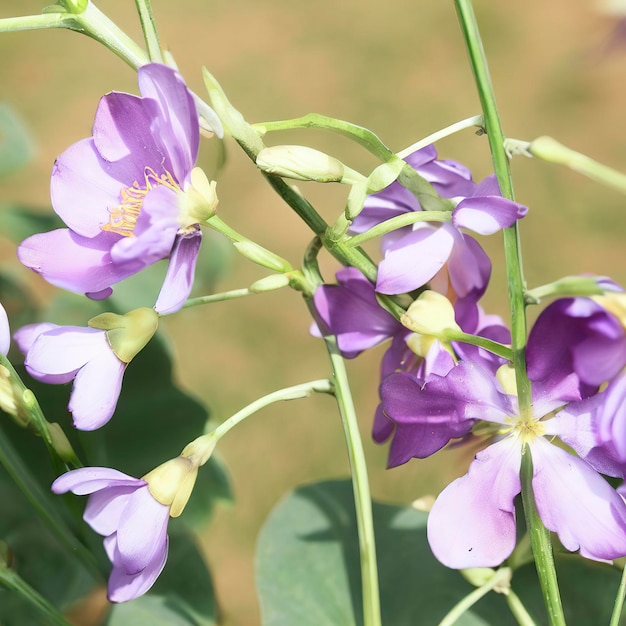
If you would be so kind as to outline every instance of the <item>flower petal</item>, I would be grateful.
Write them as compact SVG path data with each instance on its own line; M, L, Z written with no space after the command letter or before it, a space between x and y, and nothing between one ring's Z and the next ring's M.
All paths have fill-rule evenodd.
M29 351L36 339L43 333L56 328L61 328L56 324L46 322L41 323L29 324L22 327L15 332L13 337L19 348L22 353L25 354Z
M71 491L77 495L86 495L109 487L130 486L139 486L146 485L145 481L131 477L114 469L103 467L86 467L69 471L56 479L51 486L51 490L57 494L64 493Z
M525 206L498 196L490 196L486 197L471 197L463 199L455 208L452 213L452 223L457 228L466 228L482 235L489 235L511 226L519 219L525 216L528 210Z
M141 485L132 484L134 485L126 485L112 486L95 492L91 494L86 505L83 516L84 521L91 526L94 531L103 536L108 536L116 532L126 508L132 495Z
M159 503L151 494L147 486L136 491L130 500L118 528L117 539L120 556L120 562L114 564L123 566L127 574L135 574L145 569L162 549L166 541L167 524L169 517L169 507Z
M121 361L113 352L107 343L98 354L79 370L75 378L73 389L67 409L72 413L74 426L80 430L88 431L98 429L110 420L115 410L119 396L126 364Z
M490 278L491 270L491 263L489 258L477 241L470 236L454 231L454 243L449 257L447 266L452 288L459 298L472 297L475 301L484 294Z
M424 285L435 275L448 259L452 250L454 238L446 224L434 227L426 224L421 224L417 228L397 241L386 253L384 259L380 262L376 290L385 294L395 294L406 293Z
M196 162L199 146L199 124L198 115L194 101L181 76L171 68L155 62L140 67L138 71L138 81L140 92L144 98L152 98L158 105L160 113L153 118L152 134L161 145L161 150L168 156L169 166L165 167L173 174L178 183L182 185Z
M108 583L108 598L110 602L115 603L130 601L146 593L152 586L160 574L164 567L168 556L168 539L166 537L164 542L160 545L151 562L141 571L135 574L130 574L125 570L123 566L117 565L117 560L114 560L118 552L114 552L114 559L112 559L114 566L110 575Z
M531 447L534 468L533 489L539 514L546 528L557 533L563 546L571 551L580 550L580 555L597 560L610 560L626 555L626 503L608 483L584 461L552 445L542 438L537 438Z
M2 305L0 305L0 352L5 356L7 355L10 347L11 336L8 318L6 311Z
M427 530L429 543L436 558L446 566L457 569L476 567L495 567L504 561L513 551L516 541L516 530L514 498L521 490L519 476L521 453L520 448L513 438L508 438L488 447L477 455L466 475L452 482L438 497L428 517Z
M193 285L196 264L202 239L202 234L200 230L195 230L188 234L176 237L171 253L167 272L154 308L159 314L169 314L178 311L183 305L189 296Z

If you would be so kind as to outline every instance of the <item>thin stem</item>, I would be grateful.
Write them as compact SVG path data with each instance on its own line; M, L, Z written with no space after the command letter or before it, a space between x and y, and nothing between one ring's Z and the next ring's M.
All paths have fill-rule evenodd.
M51 503L49 494L43 491L39 484L34 478L27 467L15 452L9 440L0 428L0 462L42 520L59 540L60 544L73 556L78 556L85 567L99 580L101 576L94 557L74 536L65 523L54 510Z
M60 626L72 626L57 609L27 583L14 571L0 565L0 585L4 586L8 589L19 594L28 602L40 610L49 619L45 622Z
M344 360L340 353L335 336L328 336L324 338L331 362L337 402L342 420L347 446L352 478L360 552L363 604L364 626L381 626L380 600L373 517L366 462L355 409L351 393Z
M450 340L466 343L480 347L506 359L512 362L513 354L512 349L505 345L481 336L461 332L457 332L450 336Z
M611 618L609 626L619 626L620 620L622 613L625 595L626 593L626 567L622 571L622 575Z
M438 131L416 142L410 146L395 154L403 160L414 152L434 143L444 138L468 128L475 127L483 130L484 124L484 120L482 115L476 115L457 122Z
M231 416L205 437L211 437L215 443L228 432L242 421L272 403L309 397L313 393L321 393L332 394L334 389L332 382L327 379L320 379L282 389L271 393L258 399Z
M205 304L207 304L235 299L251 295L255 295L257 292L252 291L248 288L242 288L240 289L232 290L225 292L188 299L185 303L182 308L189 308Z
M520 626L537 626L536 623L532 617L528 612L519 598L510 588L506 595L506 599L508 607Z
M549 531L545 528L539 516L532 488L533 465L530 448L526 445L523 450L521 470L522 496L523 506L538 576L548 615L551 626L565 626L565 622L556 573Z
M73 29L77 28L76 15L65 13L48 13L37 15L22 16L5 18L0 19L0 33L55 28L68 28Z
M511 573L508 568L501 568L484 584L476 589L466 596L452 608L439 624L439 626L453 626L462 615L471 608L474 604L498 585L502 583L507 584L510 582Z
M489 141L495 171L502 195L506 198L514 200L514 196L508 158L504 148L504 136L500 122L493 89L478 27L471 0L455 0L458 16L465 39L483 111L485 126ZM532 403L531 390L526 369L526 325L523 278L517 224L504 230L504 244L511 313L512 345L519 403L523 413Z
M433 222L447 222L451 221L451 213L444 211L414 211L416 212L405 213L386 220L378 224L367 231L358 235L351 237L346 244L351 247L358 246L365 242L381 236L388 233L418 222L426 221Z
M150 0L135 0L136 5L148 53L150 60L154 62L163 63L163 58L158 35L152 10Z

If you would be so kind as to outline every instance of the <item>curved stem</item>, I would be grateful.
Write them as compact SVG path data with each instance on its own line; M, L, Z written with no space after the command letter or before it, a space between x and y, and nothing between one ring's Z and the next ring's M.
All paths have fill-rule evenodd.
M23 580L16 572L4 566L0 565L0 584L12 591L17 593L28 602L40 610L47 618L46 622L58 626L71 626L58 609L55 607Z
M335 385L335 394L343 425L351 470L360 551L364 626L381 626L381 620L379 586L371 498L369 487L367 468L354 405L352 398L344 360L340 353L335 336L324 337L333 370L333 377Z
M483 130L484 124L484 119L482 115L476 115L457 122L434 133L422 139L397 153L398 158L404 159L416 151L434 143L444 138L468 128L475 127Z

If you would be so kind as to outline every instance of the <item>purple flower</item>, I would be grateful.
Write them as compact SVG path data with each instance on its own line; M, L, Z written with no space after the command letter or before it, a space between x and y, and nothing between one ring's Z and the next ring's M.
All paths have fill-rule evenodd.
M471 237L461 232L460 228L470 229L479 234L492 234L511 225L527 213L526 207L501 197L495 177L490 176L477 186L471 195L462 199L451 212L451 221L441 223L419 222L408 228L402 229L383 240L384 257L379 266L376 290L386 294L398 294L412 291L433 280L445 267L446 273L442 279L447 281L459 298L471 297L475 302L484 292L490 276L491 266L489 259L478 243ZM416 199L412 210L422 210ZM436 285L435 289L444 293L448 290Z
M137 70L141 97L112 91L101 99L95 118L92 137L75 143L56 160L51 179L51 196L54 209L69 227L31 236L20 245L18 255L22 263L40 274L50 283L98 299L108 297L112 291L111 286L161 259L170 258L170 265L157 304L158 312L171 312L181 307L190 292L201 236L198 223L203 209L209 216L215 205L214 188L193 169L198 155L199 139L198 115L193 98L178 73L165 65L148 64ZM201 210L198 204L199 188L208 204Z
M53 384L63 384L75 380L68 407L73 417L74 426L81 430L93 430L99 428L109 421L114 412L121 389L123 375L127 364L119 359L112 350L104 330L71 326L64 327L49 323L26 325L15 333L14 337L21 351L26 355L25 366L30 375L41 382Z
M516 520L513 500L521 491L519 475L523 446L527 445L533 460L532 486L539 514L546 528L557 534L564 547L571 551L579 550L582 556L599 560L610 560L626 555L626 503L599 473L611 465L611 460L577 457L550 443L548 439L559 437L580 453L588 446L588 429L576 429L576 424L589 407L589 401L574 402L551 418L552 412L578 394L575 374L545 386L537 382L533 387L532 415L520 417L515 396L507 394L491 375L471 363L462 363L453 370L455 381L447 377L449 396L445 411L456 401L452 415L460 422L479 419L498 425L499 441L478 453L467 474L448 485L436 500L428 518L428 538L435 556L448 567L459 568L496 566L509 556L515 545Z
M8 317L4 308L0 303L0 353L6 357L9 351L11 338Z
M116 470L102 467L90 467L70 471L55 480L51 487L53 492L59 494L71 491L77 495L90 495L84 514L84 519L96 532L104 537L104 546L113 567L108 584L108 597L111 602L124 602L137 598L149 590L161 572L166 562L168 551L167 526L171 507L159 503L152 495L146 481L128 476Z

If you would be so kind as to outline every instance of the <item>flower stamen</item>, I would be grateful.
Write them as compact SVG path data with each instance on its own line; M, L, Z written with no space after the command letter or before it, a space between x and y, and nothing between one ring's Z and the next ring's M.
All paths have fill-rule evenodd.
M134 231L147 193L158 186L164 186L179 193L180 188L169 172L159 175L151 167L144 167L144 186L140 186L136 180L131 186L122 188L120 193L121 203L109 208L109 222L101 227L101 231L112 232L127 237L134 236Z

